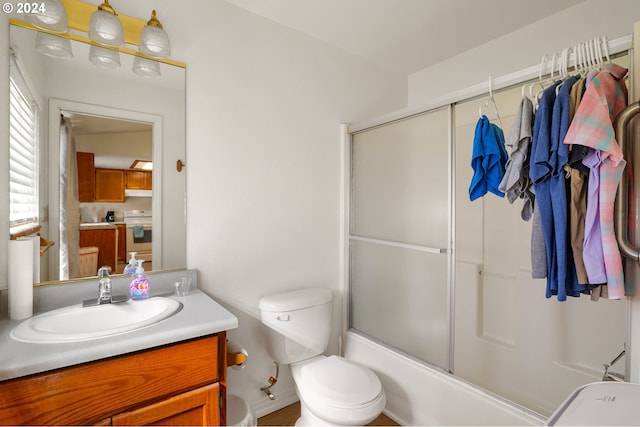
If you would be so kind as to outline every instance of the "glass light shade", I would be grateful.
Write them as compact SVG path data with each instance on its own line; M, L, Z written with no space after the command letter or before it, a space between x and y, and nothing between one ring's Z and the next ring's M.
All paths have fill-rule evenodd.
M151 59L135 56L133 64L133 71L137 74L143 77L152 78L158 77L161 75L160 66L159 62Z
M120 67L120 56L118 51L97 46L91 44L89 52L89 61L95 65L104 68L112 69L116 69Z
M59 37L48 33L38 32L36 39L36 51L40 53L51 57L68 59L73 57L72 49L70 40L64 37Z
M162 28L155 26L148 25L143 28L140 36L139 47L140 52L150 56L164 58L170 56L170 46L168 36Z
M97 43L114 47L122 47L124 44L124 36L122 24L116 15L105 10L98 10L92 14L89 26L89 35L90 39Z
M141 31L139 42L139 49L143 54L154 57L163 58L170 56L170 46L169 39L156 15L156 11L153 9L151 17L147 24Z
M60 0L42 0L37 3L31 3L36 6L37 4L38 8L27 14L25 16L26 21L41 29L43 29L57 33L66 33L69 29L66 11Z

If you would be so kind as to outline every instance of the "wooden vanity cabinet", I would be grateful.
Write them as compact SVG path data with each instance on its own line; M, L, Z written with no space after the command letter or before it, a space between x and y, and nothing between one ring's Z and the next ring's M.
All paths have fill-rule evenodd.
M226 335L224 331L211 336L34 375L0 382L0 425L221 425L226 425Z

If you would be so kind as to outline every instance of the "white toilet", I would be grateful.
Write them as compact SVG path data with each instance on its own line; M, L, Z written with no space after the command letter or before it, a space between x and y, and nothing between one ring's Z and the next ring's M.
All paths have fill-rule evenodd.
M264 297L259 301L262 323L267 326L267 352L278 364L290 364L301 406L301 416L295 425L364 425L375 419L385 407L386 398L379 379L371 370L361 365L338 356L323 356L328 344L331 328L333 294L328 288L311 288L280 293Z

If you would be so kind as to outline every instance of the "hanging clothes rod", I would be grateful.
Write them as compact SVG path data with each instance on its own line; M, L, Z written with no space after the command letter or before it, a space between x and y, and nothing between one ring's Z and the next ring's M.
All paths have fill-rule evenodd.
M640 264L640 249L635 247L629 242L628 235L628 185L626 177L624 175L619 183L618 190L616 195L615 212L615 228L618 244L622 255L626 257L634 260ZM631 161L627 156L627 148L629 136L629 125L632 119L640 113L640 102L636 102L626 107L616 118L614 123L615 133L623 155L629 163Z
M487 81L483 82L433 98L421 104L401 109L367 121L353 123L349 127L349 132L352 134L385 124L404 119L408 117L441 108L454 103L465 101L474 97L486 95L488 91ZM493 92L497 91L513 85L520 85L524 82L538 77L540 72L540 63L536 64L512 73L493 78ZM609 51L610 55L614 55L624 51L629 50L632 46L632 35L628 34L612 40L608 40ZM543 73L550 72L550 64L544 68Z

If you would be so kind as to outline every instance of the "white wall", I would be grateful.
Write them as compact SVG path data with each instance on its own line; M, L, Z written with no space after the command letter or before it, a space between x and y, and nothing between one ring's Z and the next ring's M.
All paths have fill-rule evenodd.
M495 78L521 70L540 63L544 53L550 57L555 52L560 53L564 47L572 47L577 43L605 35L611 40L632 33L634 24L640 17L640 2L633 0L617 0L613 2L605 0L588 0L575 6L478 47L409 76L409 106L417 106L444 95L481 83L488 82L490 73ZM499 25L499 17L495 17L495 21L488 20L486 25Z
M340 124L406 106L406 77L393 75L316 40L222 2L200 2L201 10L193 16L193 27L206 24L213 34L204 38L193 28L185 28L192 40L187 58L187 204L187 267L199 269L202 289L226 304L240 318L240 329L229 334L249 350L249 364L241 371L229 370L229 392L241 395L254 404L259 415L285 404L294 392L287 368L282 369L280 382L272 389L278 398L274 403L258 390L274 372L274 365L265 352L260 323L256 318L257 302L261 296L281 290L312 286L329 287L339 296L339 246ZM337 352L337 337L342 329L339 297L335 306L331 352Z

